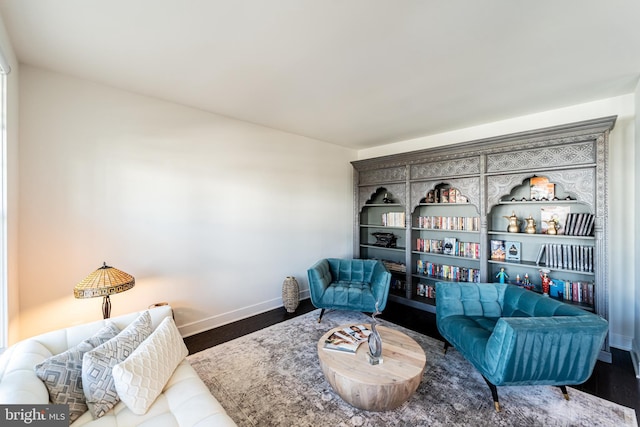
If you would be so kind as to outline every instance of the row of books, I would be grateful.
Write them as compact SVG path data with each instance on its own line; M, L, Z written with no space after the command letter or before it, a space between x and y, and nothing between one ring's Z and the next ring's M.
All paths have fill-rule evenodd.
M420 282L417 286L416 292L418 296L420 296L435 299L436 296L435 287L434 285L429 285L421 283Z
M556 279L552 279L551 296L560 296L560 292L562 292L562 298L568 301L584 303L590 305L594 304L594 282L578 281L574 281L572 282L568 280L564 281ZM554 287L556 288L554 293Z
M595 215L588 213L571 213L567 214L564 226L564 235L583 236L591 236L593 232L595 220Z
M475 259L479 259L480 255L480 244L476 242L462 242L452 237L447 237L442 240L434 239L424 239L418 238L416 241L416 250L420 252L442 254L470 258Z
M385 266L389 272L396 273L406 273L406 264L399 262L387 260L382 260L382 262Z
M468 199L460 193L460 191L454 188L441 188L428 191L425 197L425 203L468 203Z
M365 325L352 325L334 332L326 339L323 345L324 350L336 351L355 354L360 344L366 341L371 332Z
M418 228L441 230L470 231L479 231L479 217L468 217L446 216L418 216Z
M438 264L421 260L417 260L417 273L420 274L431 277L442 279L469 282L480 282L480 270L476 268L469 268L450 265L446 265Z
M553 244L541 244L536 261L536 265L540 265L543 261L545 266L551 268L560 268L569 270L573 270L585 272L594 272L594 246L577 245Z
M405 212L389 212L382 214L382 225L392 227L405 227Z

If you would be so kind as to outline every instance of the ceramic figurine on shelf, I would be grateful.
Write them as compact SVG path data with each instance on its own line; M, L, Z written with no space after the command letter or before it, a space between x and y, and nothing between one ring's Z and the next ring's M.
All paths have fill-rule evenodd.
M507 281L509 277L505 271L505 268L501 266L500 271L496 276L496 277L499 281L499 283L506 283L506 279Z
M521 279L519 274L516 275L515 283L517 286L521 286L522 284Z
M542 290L544 295L548 297L550 289L551 284L551 280L548 275L550 272L549 270L543 269L544 270L540 270L540 276L542 280Z
M533 288L532 287L528 273L525 273L522 283L522 285L524 288L529 290Z

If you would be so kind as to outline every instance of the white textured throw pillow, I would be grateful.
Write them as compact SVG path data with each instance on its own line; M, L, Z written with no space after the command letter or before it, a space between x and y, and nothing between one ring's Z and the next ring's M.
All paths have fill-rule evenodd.
M112 371L116 389L121 401L135 414L140 415L145 414L162 391L178 365L188 354L187 348L172 318L166 317L155 331L124 361L114 366Z
M128 358L142 342L149 337L152 332L152 324L149 312L145 311L134 321L115 337L83 355L82 382L88 407L94 419L101 417L118 403L119 399L115 387L112 372L114 366Z

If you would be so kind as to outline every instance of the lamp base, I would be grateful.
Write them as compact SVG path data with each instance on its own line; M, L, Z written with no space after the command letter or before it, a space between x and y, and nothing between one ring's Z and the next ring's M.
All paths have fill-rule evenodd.
M102 306L103 316L104 319L108 319L110 316L111 306L110 299L111 298L107 295L103 297L103 302Z

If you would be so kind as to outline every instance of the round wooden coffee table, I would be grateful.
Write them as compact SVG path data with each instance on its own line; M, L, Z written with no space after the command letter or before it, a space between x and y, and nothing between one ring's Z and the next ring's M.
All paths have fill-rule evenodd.
M339 396L348 403L360 409L371 411L383 411L393 409L399 406L413 394L419 385L423 374L426 362L426 355L418 343L407 335L393 329L382 326L375 326L381 335L383 363L378 365L370 365L367 359L368 346L366 342L361 344L355 354L327 350L323 348L324 341L335 331L350 325L343 325L329 331L321 337L317 345L320 364L326 379Z

